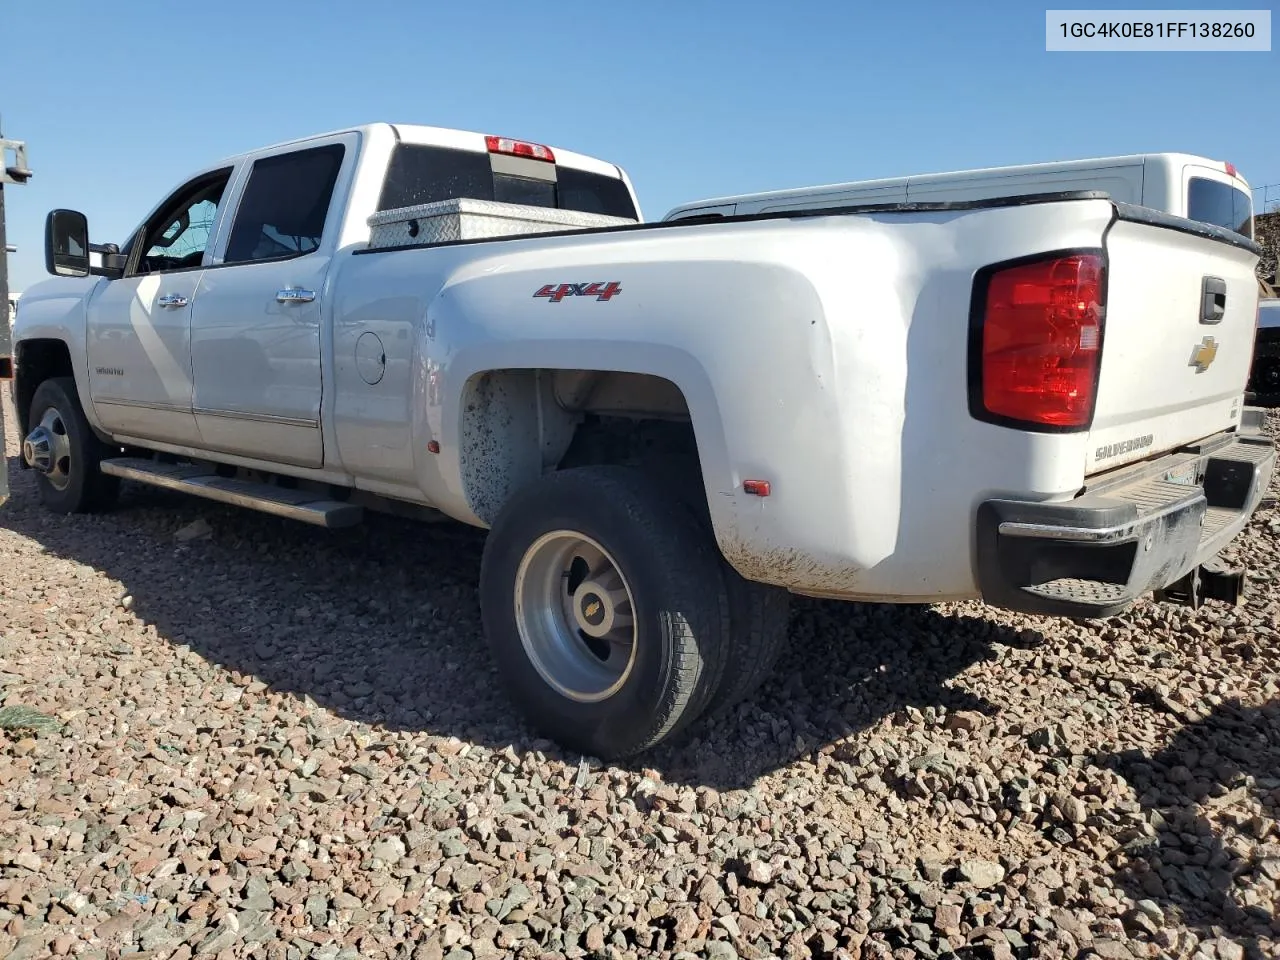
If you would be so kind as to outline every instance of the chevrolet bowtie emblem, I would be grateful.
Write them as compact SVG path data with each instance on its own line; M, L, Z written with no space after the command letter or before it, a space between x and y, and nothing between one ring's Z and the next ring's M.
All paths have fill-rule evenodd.
M1207 335L1193 350L1189 363L1196 368L1197 373L1201 373L1208 369L1216 357L1218 346L1216 339Z

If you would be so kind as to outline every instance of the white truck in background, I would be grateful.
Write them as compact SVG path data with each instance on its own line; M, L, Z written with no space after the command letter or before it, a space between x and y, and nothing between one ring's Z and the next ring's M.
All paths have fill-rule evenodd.
M1239 598L1243 575L1214 561L1256 508L1274 468L1274 448L1243 401L1257 308L1257 246L1239 233L1084 191L819 212L785 211L702 222L641 223L625 174L614 165L538 144L428 127L376 124L267 148L208 166L164 197L121 248L91 243L84 215L54 210L45 231L50 279L26 290L16 319L16 399L26 465L46 506L63 514L108 507L124 478L332 527L359 523L365 510L441 514L488 529L479 589L486 636L507 689L536 726L565 746L607 759L643 750L747 694L767 674L786 638L788 594L900 603L979 598L1007 608L1049 615L1109 617L1148 593L1185 603ZM560 232L493 238L495 220Z
M967 201L1071 190L1103 190L1114 200L1220 226L1252 238L1252 199L1249 184L1231 163L1183 153L1153 153L945 172L778 190L696 201L676 206L662 218L666 221L887 204Z

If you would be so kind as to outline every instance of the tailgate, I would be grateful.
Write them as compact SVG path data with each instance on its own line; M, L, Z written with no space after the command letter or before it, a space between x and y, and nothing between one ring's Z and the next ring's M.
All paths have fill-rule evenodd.
M1120 217L1107 233L1107 302L1098 388L1086 464L1088 474L1159 454L1238 425L1251 363L1258 304L1258 284L1254 271L1258 258L1253 245L1241 235L1119 203Z

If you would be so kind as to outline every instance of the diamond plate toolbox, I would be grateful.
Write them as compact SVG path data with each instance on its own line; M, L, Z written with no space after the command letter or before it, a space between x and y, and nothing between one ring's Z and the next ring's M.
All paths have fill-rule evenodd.
M519 235L528 235L635 224L636 220L566 210L470 199L452 199L430 203L393 209L377 213L369 217L367 222L371 229L369 248L379 248L437 244L452 241L488 239Z

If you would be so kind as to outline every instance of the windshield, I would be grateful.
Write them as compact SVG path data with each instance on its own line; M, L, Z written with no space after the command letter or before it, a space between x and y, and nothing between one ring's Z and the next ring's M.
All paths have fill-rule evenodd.
M629 190L620 178L597 174L557 164L555 181L534 180L495 172L487 153L426 145L400 144L394 149L378 206L379 211L460 198L495 201L561 209L638 220Z
M1233 231L1253 239L1251 199L1248 194L1225 183L1204 178L1192 178L1189 183L1187 207L1189 219L1210 223Z

